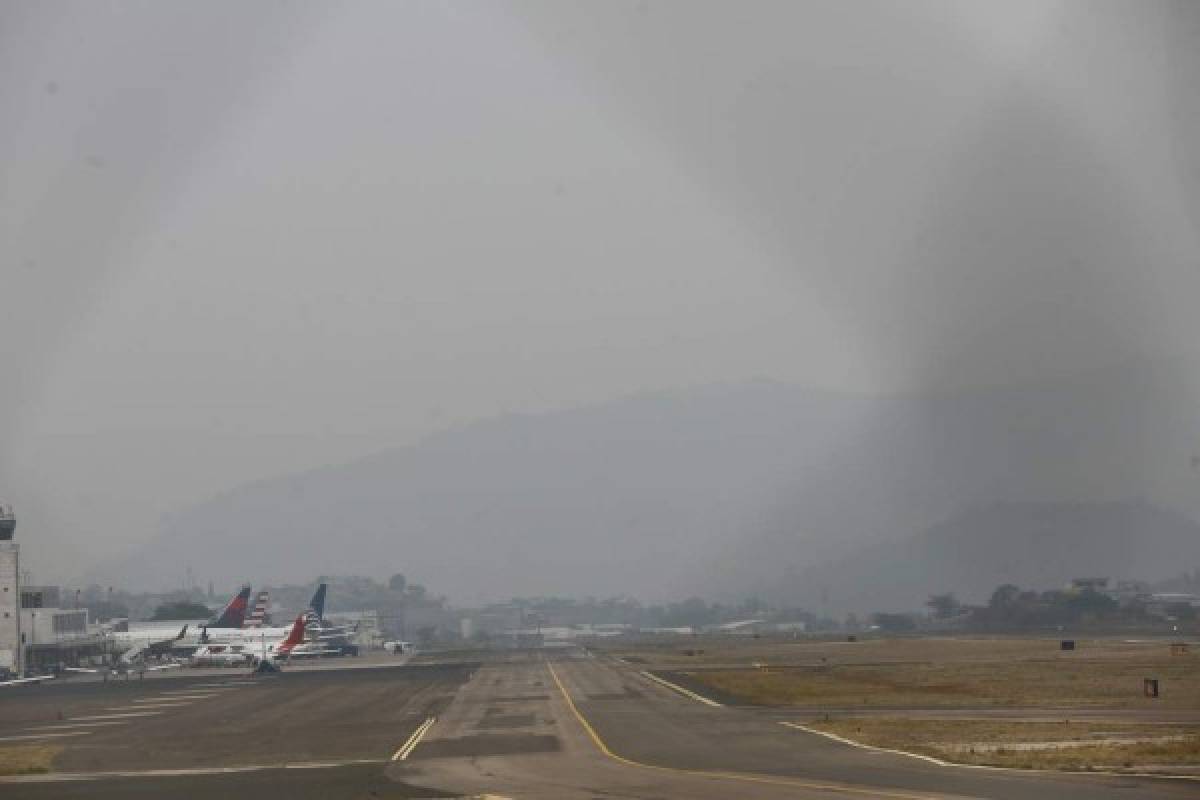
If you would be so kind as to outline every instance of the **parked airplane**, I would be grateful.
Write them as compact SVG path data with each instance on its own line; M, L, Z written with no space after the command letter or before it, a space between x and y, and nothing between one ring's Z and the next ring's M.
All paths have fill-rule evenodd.
M240 619L236 626L217 624L202 627L200 643L204 645L215 644L261 643L264 637L269 640L284 639L290 632L290 627L271 627L243 628ZM318 608L323 613L326 584L322 583L315 592L309 607L309 613L317 613L319 618ZM249 595L248 586L244 591L247 599Z
M250 636L241 642L213 643L200 648L191 658L194 665L238 666L256 664L264 661L273 663L279 660L302 655L315 655L338 651L320 649L305 645L305 632L306 614L299 614L289 629L287 636L281 639L270 639L264 629L258 633L258 642Z
M156 640L140 639L132 641L129 647L124 651L116 664L110 667L89 668L79 667L64 667L65 672L113 675L124 675L127 679L130 673L143 674L148 671L156 671L177 668L181 665L176 663L161 665L147 666L144 659L148 656L163 656L168 654L174 645L185 638L189 626L185 624L175 636Z
M185 624L175 636L164 637L163 631L116 632L108 634L113 644L113 651L122 653L121 660L130 661L140 655L162 656L168 654L171 648L186 638L189 625Z

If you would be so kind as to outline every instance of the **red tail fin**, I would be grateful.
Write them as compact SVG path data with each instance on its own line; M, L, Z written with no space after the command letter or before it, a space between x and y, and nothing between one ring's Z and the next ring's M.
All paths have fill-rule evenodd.
M278 649L281 652L288 652L297 645L303 642L305 633L305 614L300 614L296 619L288 636L281 644Z

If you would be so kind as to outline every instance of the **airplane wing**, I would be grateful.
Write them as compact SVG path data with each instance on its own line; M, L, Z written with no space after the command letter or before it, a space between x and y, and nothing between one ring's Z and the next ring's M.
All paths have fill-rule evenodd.
M181 668L182 665L177 663L171 663L173 664L159 665L144 668L147 671L157 671L170 669Z
M0 682L0 687L12 686L28 684L35 684L47 680L54 679L56 676L52 674L16 679Z

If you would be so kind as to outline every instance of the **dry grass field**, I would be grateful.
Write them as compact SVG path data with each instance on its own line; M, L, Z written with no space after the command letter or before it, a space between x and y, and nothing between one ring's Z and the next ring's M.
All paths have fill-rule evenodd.
M1057 707L1200 709L1200 647L1182 655L1172 653L1167 640L1134 641L1121 639L1079 640L1075 651L1060 651L1058 639L1028 638L925 638L875 639L861 642L737 640L731 637L626 649L613 654L648 668L684 671L691 680L753 705L816 707ZM1160 698L1143 697L1143 678L1157 678L1160 683Z
M844 640L775 640L746 637L688 637L630 645L614 644L606 651L642 669L668 670L693 689L747 704L831 712L811 726L861 743L930 755L950 761L1008 767L1083 770L1090 769L1200 771L1200 725L1186 723L1187 711L1200 711L1200 647L1173 654L1170 640L1109 638L1077 640L1075 651L1061 651L1059 638L963 637ZM1138 718L1125 721L1069 721L1071 710L1136 709ZM1143 679L1158 678L1161 696L1150 699L1143 694ZM1044 721L1008 717L1003 709L1028 709L1031 717L1044 716ZM1005 717L986 717L993 710Z
M1091 722L1013 722L968 720L916 720L901 718L836 719L814 723L812 727L866 744L924 754L961 763L1023 768L1086 770L1091 769L1127 769L1200 764L1200 727Z
M14 745L0 746L0 775L13 775L43 773L49 772L54 757L63 749L56 745L33 744Z

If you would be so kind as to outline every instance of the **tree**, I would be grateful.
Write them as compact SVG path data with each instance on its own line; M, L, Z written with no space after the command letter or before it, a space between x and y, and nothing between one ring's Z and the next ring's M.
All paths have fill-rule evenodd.
M206 619L210 617L211 613L207 606L193 602L183 601L177 601L160 605L156 608L152 620Z
M1010 584L1005 584L996 588L989 601L989 607L996 609L1006 608L1013 605L1020 594L1020 589L1016 585Z
M1178 621L1191 621L1196 619L1196 609L1187 602L1170 603L1164 610L1168 618Z
M909 614L876 612L872 617L874 623L882 630L889 632L906 632L916 630L916 623Z
M393 574L388 582L388 588L393 591L399 592L403 592L407 586L407 581L404 575L400 573Z
M948 593L938 594L931 595L925 605L931 609L933 617L940 619L944 619L952 617L958 613L961 606L953 592Z

